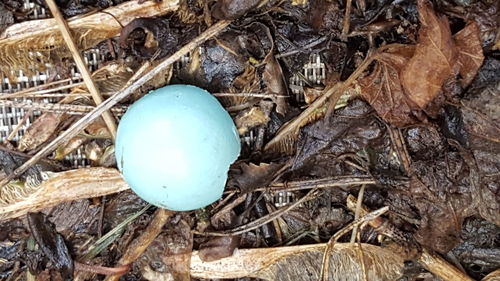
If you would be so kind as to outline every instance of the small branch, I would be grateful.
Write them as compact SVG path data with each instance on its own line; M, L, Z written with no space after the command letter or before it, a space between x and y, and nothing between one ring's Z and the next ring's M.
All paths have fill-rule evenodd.
M29 160L15 170L8 176L3 179L0 183L0 187L5 185L13 179L19 176L37 162L51 153L51 152L68 139L76 135L82 130L91 122L98 118L103 112L110 109L123 99L133 93L147 82L186 54L192 51L201 44L214 36L226 28L230 23L230 21L220 21L212 26L189 43L170 56L165 59L148 73L144 75L128 87L119 92L116 93L101 104L97 106L94 110L83 117L76 122L69 128L48 144L43 148Z
M74 261L75 270L78 271L83 271L92 273L96 274L107 275L120 275L124 274L129 271L129 266L122 266L115 268L107 267L96 265L89 265L87 264Z
M84 61L82 56L70 32L69 26L61 13L54 0L45 0L51 12L57 23L62 34L64 40L72 55L77 67L81 74L87 88L91 94L94 101L98 106L100 104L104 101L95 83L92 78L87 66ZM104 120L113 139L117 138L116 137L116 132L117 128L116 121L113 116L109 111L105 111L102 116Z
M316 197L318 193L317 189L313 189L307 194L299 200L275 212L269 214L256 220L244 225L237 227L233 229L220 232L196 232L196 234L204 235L209 236L232 236L241 234L252 230L260 227L276 219L284 214L289 211L295 208L303 203Z
M30 110L46 112L62 113L70 115L84 115L90 112L95 109L95 106L68 104L52 103L48 103L40 102L42 103L23 101L18 101L4 100L0 99L0 106L4 106L8 107L25 109L26 110ZM127 108L126 106L117 106L110 109L114 114L118 115L122 115L126 112Z

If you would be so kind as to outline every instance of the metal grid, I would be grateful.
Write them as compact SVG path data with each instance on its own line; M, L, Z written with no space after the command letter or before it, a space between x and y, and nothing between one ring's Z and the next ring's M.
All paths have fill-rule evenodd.
M314 86L324 85L326 78L326 66L322 61L320 55L314 53L310 55L309 60L310 61L303 65L303 70L301 74L295 74L291 76L289 82L289 86L294 97L296 101L300 104L305 102L304 93L304 85Z

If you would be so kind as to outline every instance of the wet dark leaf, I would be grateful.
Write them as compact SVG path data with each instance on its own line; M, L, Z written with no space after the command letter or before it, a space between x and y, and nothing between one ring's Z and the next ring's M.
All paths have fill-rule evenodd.
M500 128L499 124L500 120L500 97L498 93L500 83L496 83L474 92L474 95L469 98L462 101L461 109L464 122L464 126L467 132L472 135L496 142L500 142Z
M95 233L97 230L97 221L99 218L99 213L100 209L99 206L91 206L89 199L83 199L60 204L50 210L50 214L48 218L55 226L57 232L64 234L64 235L72 233Z
M261 0L218 0L212 9L212 16L218 19L223 19L232 20L240 17L257 7Z
M201 260L206 262L213 261L233 255L234 250L239 247L240 237L238 236L226 236L222 237L216 237L211 239L207 242L201 245L200 244L200 248L199 255Z
M270 52L263 61L266 63L262 78L267 88L268 94L278 96L273 98L277 106L276 110L279 114L284 115L288 112L288 88L285 82L283 72L279 62L275 59L274 55Z
M73 261L69 253L68 249L62 236L56 232L51 223L47 221L43 214L39 213L28 213L28 221L31 232L42 252L56 270L59 271L64 280L72 280L73 272Z
M137 18L123 28L120 34L120 46L125 49L130 49L134 55L145 59L149 59L153 57L157 58L161 58L172 53L178 48L178 35L171 29L169 27L168 21L157 18Z
M353 100L344 108L338 110L329 118L324 118L304 127L299 137L297 148L297 152L290 169L296 173L303 174L315 177L328 177L334 175L343 175L353 173L352 167L343 164L342 160L335 159L344 154L351 155L355 162L364 162L355 154L366 149L371 149L378 152L383 152L386 148L382 145L385 131L384 125L381 124L374 115L372 109L368 104L361 100ZM387 166L386 160L380 162ZM379 168L384 169L389 168L385 166ZM355 167L353 171L360 172Z
M417 0L418 5L419 17L421 25L419 32L418 42L416 47L414 56L409 60L401 72L401 82L409 99L423 109L441 93L441 88L446 80L454 76L457 70L456 62L457 60L457 53L451 35L449 24L446 17L436 15L429 0Z
M182 219L176 224L170 226L166 232L159 235L146 250L143 255L139 258L138 263L144 278L148 280L167 280L190 281L190 265L193 243L193 239L190 226Z
M500 228L494 224L478 218L469 218L464 222L461 237L462 241L452 252L469 273L471 273L471 277L479 280L486 274L500 267L500 248L499 248L496 240L500 233Z
M230 31L218 35L217 41L213 40L206 43L202 48L199 54L193 55L190 64L179 72L176 79L183 83L195 85L205 89L213 93L224 92L231 87L235 78L245 71L247 63L247 59L236 52L236 43L234 39L237 33Z

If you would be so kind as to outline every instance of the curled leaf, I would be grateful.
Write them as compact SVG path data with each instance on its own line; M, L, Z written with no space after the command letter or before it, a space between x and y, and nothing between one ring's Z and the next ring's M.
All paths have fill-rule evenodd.
M134 55L147 59L154 57L163 57L173 52L174 49L177 48L178 39L176 34L170 29L167 21L159 18L137 18L122 29L120 36L120 46L125 49L131 49ZM141 35L141 30L143 31Z

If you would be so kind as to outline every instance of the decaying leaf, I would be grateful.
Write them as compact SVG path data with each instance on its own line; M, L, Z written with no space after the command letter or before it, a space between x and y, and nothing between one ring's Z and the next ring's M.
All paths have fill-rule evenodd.
M27 217L31 233L36 241L43 256L52 262L50 264L56 272L60 274L63 280L70 280L72 279L74 267L73 260L65 243L63 236L56 232L55 228L46 218L42 213L30 213Z
M460 69L459 72L461 76L461 80L460 81L462 88L466 88L472 81L483 63L484 57L481 44L480 32L479 27L476 22L472 22L456 34L453 37L458 53L458 64Z
M201 260L205 262L213 261L231 256L235 250L239 246L240 240L240 236L225 236L221 237L213 237L207 242L200 245L200 249L198 254Z
M245 14L258 6L261 0L218 0L212 9L212 16L218 19L225 19L232 20L244 15Z
M368 76L358 80L361 90L362 95L384 120L394 125L399 126L415 123L417 120L414 113L420 110L418 106L407 96L401 82L400 72L407 62L413 55L415 50L414 46L403 45L399 45L386 46L384 51L375 55L375 65L372 73Z
M48 112L43 114L36 119L31 125L21 139L18 145L18 149L21 151L27 151L35 149L40 145L47 141L49 138L55 134L59 126L65 117L65 114L53 113Z
M122 178L121 174L116 169L100 168L87 168L51 174L48 179L44 182L30 194L13 202L0 205L0 220L18 217L24 215L28 212L34 212L46 208L51 207L63 202L86 198L98 197L109 194L127 190L129 187Z
M238 129L239 135L243 135L253 128L265 124L270 120L268 116L258 107L253 107L243 111L237 115L235 119L235 123Z
M260 278L271 281L318 281L325 244L317 244L315 245L307 245L287 247L256 249L237 250L232 256L211 262L202 262L198 252L194 252L191 261L191 276L197 278L220 278L227 279L247 277ZM357 281L368 280L372 281L395 280L402 275L403 259L393 252L384 248L368 244L362 244L336 243L331 254L328 280L344 280Z
M451 36L450 26L446 17L436 15L429 0L418 0L417 2L421 26L419 32L418 42L416 47L414 56L409 60L401 73L401 82L409 98L421 108L423 109L435 98L440 94L441 88L446 80L454 76L457 71L456 60L457 62L457 54L454 43Z
M120 46L124 49L130 49L134 55L145 59L149 59L153 57L160 58L172 53L177 47L178 43L178 35L173 32L169 27L168 20L157 18L136 18L121 30L120 39ZM135 38L139 36L146 37L144 38ZM144 33L140 33L137 31L143 31Z
M234 177L235 185L239 188L241 192L252 192L255 188L262 187L268 185L275 175L276 172L280 170L284 165L280 163L262 163L258 165L251 163L250 164L242 163L239 168L240 170L240 174Z

